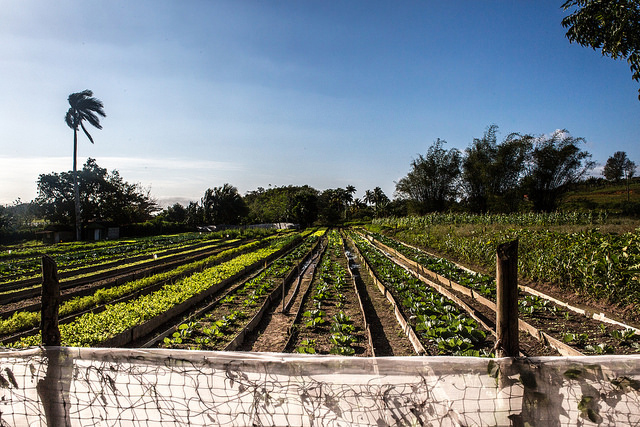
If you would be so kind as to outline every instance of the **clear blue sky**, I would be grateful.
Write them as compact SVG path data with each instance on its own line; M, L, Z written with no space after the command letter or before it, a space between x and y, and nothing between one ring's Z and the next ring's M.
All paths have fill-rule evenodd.
M79 146L80 164L89 156L108 169L118 169L127 181L142 183L162 204L199 199L207 188L232 183L243 193L260 187L308 184L320 190L355 185L359 195L379 185L391 198L396 182L408 172L410 161L440 138L462 151L491 124L499 125L501 139L511 132L547 134L562 127L587 140L586 148L601 165L614 151L623 150L639 165L640 104L627 62L602 57L600 53L568 42L561 26L563 0L479 1L66 1L0 1L0 204L35 198L37 174L71 170L72 132L64 122L68 94L90 88L103 103L108 117L102 120L104 130L92 130L95 146L82 136Z

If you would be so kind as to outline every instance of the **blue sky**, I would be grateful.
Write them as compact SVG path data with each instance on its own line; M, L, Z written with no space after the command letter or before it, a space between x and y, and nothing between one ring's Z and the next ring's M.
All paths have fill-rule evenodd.
M231 182L243 194L258 187L308 184L320 190L355 185L358 196L378 185L391 197L397 180L408 173L411 161L439 138L449 141L445 147L464 149L491 124L499 125L501 139L511 132L545 134L564 128L587 141L585 148L601 166L614 151L623 150L639 165L640 104L627 62L602 57L600 53L568 42L562 25L561 0L481 1L109 1L0 1L0 204L35 198L37 174L71 170L72 132L64 122L68 94L90 88L105 106L104 130L92 130L95 146L82 137L79 146L80 163L92 156L102 168L117 169L127 181L142 183L161 204L198 200L208 188Z

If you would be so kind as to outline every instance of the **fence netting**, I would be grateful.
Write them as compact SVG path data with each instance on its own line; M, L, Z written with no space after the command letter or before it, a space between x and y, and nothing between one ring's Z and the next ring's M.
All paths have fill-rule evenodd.
M475 425L640 425L640 356L622 356L561 358L490 359L458 357L406 357L370 358L294 355L270 353L215 352L152 349L35 348L26 350L0 352L0 426L103 426L126 425L155 426L272 426L363 426L414 425L460 426Z

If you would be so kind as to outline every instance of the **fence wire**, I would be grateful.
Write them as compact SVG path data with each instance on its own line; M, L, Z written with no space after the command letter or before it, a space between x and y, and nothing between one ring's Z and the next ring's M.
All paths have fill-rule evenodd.
M571 426L576 425L640 425L640 356L622 356L561 358L495 359L444 357L367 358L293 355L270 353L214 352L152 349L35 348L27 350L0 352L0 426L113 426L128 425L151 426L285 426L359 426L422 425L426 426L519 425Z

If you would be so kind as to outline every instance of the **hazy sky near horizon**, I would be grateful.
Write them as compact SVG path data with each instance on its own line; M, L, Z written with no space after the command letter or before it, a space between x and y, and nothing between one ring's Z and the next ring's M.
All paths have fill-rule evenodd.
M38 174L71 170L73 137L64 120L68 94L90 88L105 105L104 130L90 129L96 144L79 135L79 167L90 156L108 170L118 169L125 180L148 187L161 204L199 200L205 190L229 182L243 194L258 187L308 184L320 190L355 185L358 196L379 185L391 198L396 181L408 173L411 160L424 152L438 137L447 141L445 147L463 150L491 124L499 125L499 140L514 132L542 135L563 128L587 141L585 148L601 166L616 151L623 150L640 165L638 83L633 81L626 61L614 61L593 50L569 43L561 25L563 0L481 1L145 1L0 1L0 204L35 198Z

